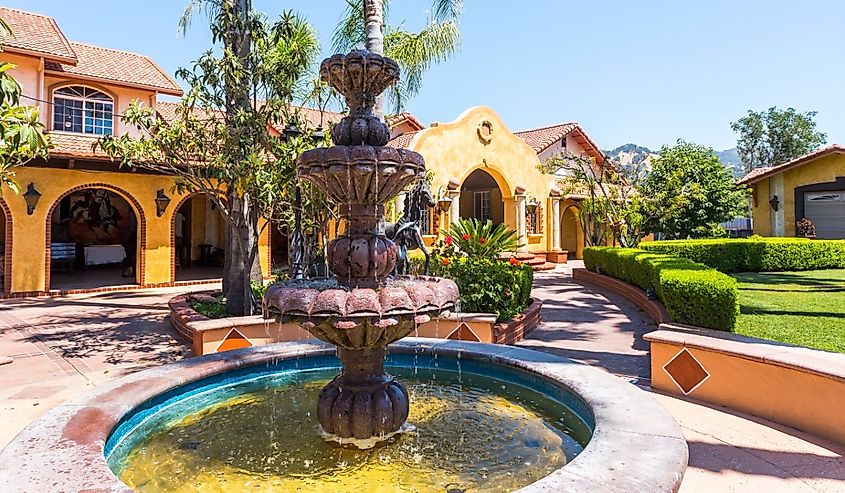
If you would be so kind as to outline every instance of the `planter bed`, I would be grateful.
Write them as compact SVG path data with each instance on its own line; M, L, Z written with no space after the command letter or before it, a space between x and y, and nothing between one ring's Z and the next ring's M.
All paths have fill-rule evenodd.
M184 339L190 342L195 356L285 341L298 341L314 338L311 334L301 328L295 323L281 323L272 319L266 319L260 315L212 319L194 310L187 299L191 296L215 296L215 292L202 292L176 296L169 301L171 325ZM522 340L536 328L540 321L541 301L533 298L524 311L508 321L497 323L495 314L485 313L452 313L419 325L417 335L421 337L439 338L504 344L513 344Z

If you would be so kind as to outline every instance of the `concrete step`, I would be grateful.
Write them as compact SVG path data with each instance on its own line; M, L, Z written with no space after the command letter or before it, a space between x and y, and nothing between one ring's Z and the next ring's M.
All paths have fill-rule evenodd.
M537 271L545 271L552 270L556 269L557 265L557 264L549 262L544 262L544 263L537 265L531 265L532 270Z

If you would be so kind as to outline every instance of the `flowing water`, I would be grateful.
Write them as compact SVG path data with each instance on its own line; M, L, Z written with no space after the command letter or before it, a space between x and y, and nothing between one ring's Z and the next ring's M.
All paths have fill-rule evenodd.
M335 374L337 369L302 371L280 377L265 377L246 384L231 385L180 401L153 415L142 427L146 431L133 433L110 452L109 463L122 481L139 492L232 492L236 491L369 492L487 492L512 491L539 479L569 462L589 440L589 430L569 409L533 390L466 373L459 378L452 372L420 370L415 377L411 368L390 370L403 380L411 396L409 422L416 430L402 434L373 449L361 450L322 441L314 408L320 388Z

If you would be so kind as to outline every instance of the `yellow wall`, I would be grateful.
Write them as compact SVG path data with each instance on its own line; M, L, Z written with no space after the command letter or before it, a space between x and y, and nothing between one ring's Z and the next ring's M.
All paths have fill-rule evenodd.
M514 195L516 186L524 187L528 196L535 198L544 205L544 231L542 240L528 245L531 251L542 251L551 249L551 241L549 237L551 215L546 200L554 184L553 178L540 172L537 167L540 162L536 153L524 140L512 134L498 115L490 107L480 106L467 110L453 122L438 124L417 133L408 147L424 156L427 168L435 174L431 189L436 193L442 186L444 191L449 181L453 179L461 183L476 169L482 169L490 174L497 182L501 191L504 205L504 223L513 229L517 228ZM490 122L493 130L491 143L485 145L478 136L478 128L484 120Z
M799 218L795 218L795 198L794 189L798 187L820 183L835 182L837 177L845 176L845 156L838 154L826 156L788 170L782 173L784 182L784 197L778 197L780 202L779 209L783 211L784 217L784 236L790 237L795 236L795 223ZM771 229L771 216L774 212L769 203L772 194L770 192L772 177L755 184L756 189L757 205L752 207L754 233L763 236L770 236L774 233Z
M15 179L23 190L31 181L42 195L32 216L27 214L24 199L7 188L3 190L3 197L11 212L13 220L13 231L11 292L40 292L48 289L45 267L46 251L46 227L47 215L54 204L74 187L91 184L101 184L118 193L129 202L139 220L139 242L144 224L141 218L143 212L146 229L145 267L143 273L143 284L156 284L172 282L171 275L171 228L173 217L181 197L170 190L174 183L171 177L138 173L125 173L28 167L17 168ZM264 272L269 273L269 229L261 235L259 243L261 264ZM155 200L156 190L163 188L172 201L162 217L157 217ZM137 211L133 197L142 209Z

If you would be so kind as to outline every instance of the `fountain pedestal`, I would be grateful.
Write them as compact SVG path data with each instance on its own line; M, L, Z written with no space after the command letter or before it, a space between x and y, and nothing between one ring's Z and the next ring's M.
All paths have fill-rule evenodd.
M283 322L296 321L316 337L336 346L344 371L323 389L318 401L318 418L324 432L335 438L376 439L388 436L402 429L409 412L408 392L400 383L383 371L387 345L410 334L416 325L453 308L459 297L457 286L452 280L423 276L390 277L397 260L397 246L384 235L384 204L408 186L426 176L423 156L410 150L386 147L390 130L372 111L376 97L398 79L398 66L393 60L365 51L356 51L346 55L336 55L322 61L320 77L346 97L351 112L331 130L334 147L314 149L303 153L297 158L297 175L325 192L338 206L338 212L346 225L346 231L329 244L327 255L328 264L335 277L327 279L294 280L269 287L264 298L265 308Z

